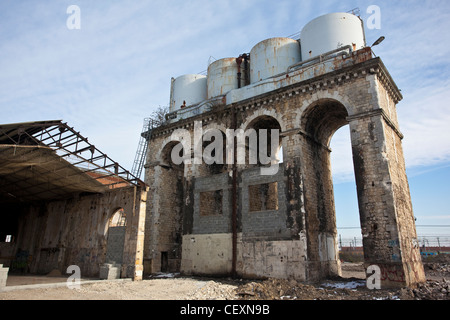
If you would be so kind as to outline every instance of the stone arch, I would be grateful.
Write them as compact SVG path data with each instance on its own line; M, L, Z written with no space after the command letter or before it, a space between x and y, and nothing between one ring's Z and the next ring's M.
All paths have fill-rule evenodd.
M313 264L318 264L316 269L323 273L319 277L340 275L340 267L338 254L337 230L330 156L331 150L329 146L332 137L337 130L348 123L347 119L348 115L347 108L338 100L326 98L311 102L308 107L303 110L300 120L300 134L302 138L301 146L303 158L302 170L305 188L304 194L305 198L306 214L305 218L308 236L308 254Z
M331 93L325 90L316 92L309 97L304 99L299 107L298 111L295 116L294 127L301 127L305 112L311 109L311 107L321 102L329 101L330 102L334 102L345 108L346 112L347 112L347 116L351 116L355 114L356 110L354 104L350 101L346 95L340 95L335 92Z
M126 226L127 221L126 218L126 213L122 207L118 207L113 210L111 216L108 221L107 241L106 252L106 262L111 263L122 264L123 262L124 246L125 242Z
M274 119L278 122L281 131L286 131L287 129L285 121L282 119L281 115L274 110L270 109L271 110L265 109L259 109L250 115L245 117L245 120L240 127L240 128L244 130L250 127L249 126L249 125L259 118L262 117L269 117Z
M259 158L259 154L261 134L260 129L266 129L267 135L263 138L266 138L267 157L272 157L270 164L278 161L278 153L282 145L282 138L281 134L282 130L283 130L279 120L271 115L267 115L266 113L261 113L260 115L254 116L246 120L244 128L244 132L248 132L251 130L255 130L255 138L249 136L246 140L246 164L253 164L254 160L252 161L251 157L257 155L257 165L261 165L261 159ZM276 150L272 150L272 129L278 130L278 142L276 146ZM262 164L267 164L265 160Z
M191 141L189 141L190 135L189 137L182 142L175 140L170 137L164 140L161 146L156 154L155 159L158 164L165 168L176 168L180 169L180 168L184 167L184 163L175 163L171 156L172 150L177 147L178 154L181 159L184 156L186 156L188 160L191 155Z
M329 147L329 144L334 133L340 128L348 123L347 118L349 116L347 109L340 101L332 99L320 99L310 104L302 113L301 122L301 129L309 138L313 139L324 146Z
M184 207L183 203L185 186L185 162L175 163L171 156L172 152L181 142L167 138L156 156L159 165L155 169L155 173L158 177L159 183L154 186L157 194L162 195L153 199L154 203L154 208L158 208L158 213L152 212L152 223L159 225L158 234L153 234L152 237L158 237L158 241L152 249L153 253L152 269L163 272L179 272L181 258L182 224ZM176 149L180 152L179 157L191 156L191 149L187 147L183 149Z
M109 227L126 226L127 224L127 216L125 211L124 208L120 207L116 207L112 212L111 216L108 223Z
M226 151L227 153L226 144L226 130L224 126L208 126L203 130L202 141L202 165L206 170L208 174L218 174L223 173L227 169L226 162Z

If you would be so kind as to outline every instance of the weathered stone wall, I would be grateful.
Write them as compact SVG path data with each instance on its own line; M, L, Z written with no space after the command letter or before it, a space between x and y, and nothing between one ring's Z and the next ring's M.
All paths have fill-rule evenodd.
M385 275L384 284L390 285L394 282L411 285L425 280L416 245L416 234L401 144L395 105L402 97L379 58L363 60L331 72L232 104L216 105L211 111L161 127L153 131L149 146L150 151L147 161L146 181L151 188L149 205L145 257L149 262L149 272L160 272L158 259L161 252L168 250L181 253L177 257L184 273L223 274L231 270L233 232L232 228L233 194L232 164L227 164L215 171L205 165L186 162L183 168L183 178L176 183L162 171L175 170L165 157L171 134L178 129L184 129L194 138L195 121L201 121L203 132L214 127L225 133L227 128L247 129L266 125L280 128L280 145L283 149L283 161L275 175L261 175L259 165L237 164L236 236L237 240L236 266L238 274L245 276L296 278L309 281L340 274L329 143L335 131L349 123L366 264L379 264ZM173 242L168 246L167 235L182 232L181 242ZM174 225L161 223L163 216L173 216L182 221ZM188 142L187 156L194 155L195 147L193 140ZM205 197L209 195L222 203L212 205ZM389 273L391 269L400 276L395 279ZM257 199L266 193L267 199Z
M12 264L12 271L21 271L39 274L46 274L55 269L66 275L67 266L76 265L80 267L82 277L98 277L101 264L108 262L106 258L109 220L118 208L123 208L127 215L127 223L124 237L122 261L122 277L130 277L134 279L142 279L142 268L146 198L146 191L139 188L120 188L101 194L80 196L76 198L43 203L39 206L30 205L22 210L18 219L19 223L18 237L15 243L15 256L25 258L18 262L26 264L24 265Z

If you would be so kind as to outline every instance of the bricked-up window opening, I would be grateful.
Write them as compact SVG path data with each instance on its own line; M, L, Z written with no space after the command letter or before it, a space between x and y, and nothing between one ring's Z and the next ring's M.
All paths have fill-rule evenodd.
M250 212L265 211L278 210L278 186L276 181L271 183L262 184L256 185L249 185L249 204Z
M200 192L200 216L205 216L222 215L223 190L215 190L217 191Z

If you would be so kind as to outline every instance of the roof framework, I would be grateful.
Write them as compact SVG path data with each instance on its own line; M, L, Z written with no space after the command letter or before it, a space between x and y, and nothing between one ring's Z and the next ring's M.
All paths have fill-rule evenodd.
M130 186L144 186L143 182L99 150L78 132L60 120L33 122L0 125L0 202L24 202L66 198L78 193L102 193L111 189Z

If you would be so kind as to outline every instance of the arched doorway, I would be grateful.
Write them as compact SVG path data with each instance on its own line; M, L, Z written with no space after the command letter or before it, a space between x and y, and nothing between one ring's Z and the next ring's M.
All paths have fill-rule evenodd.
M160 272L178 272L180 269L181 259L181 255L183 215L184 205L183 205L185 181L184 170L185 166L184 162L178 163L173 158L181 159L186 155L190 155L190 149L186 150L180 147L180 142L173 141L166 144L162 150L161 155L160 191L159 203L160 213L154 222L159 226L157 243L158 243L157 253L159 260L157 256L155 263L159 265Z
M109 221L108 230L107 242L106 257L106 262L111 263L122 264L123 260L123 255L125 239L126 227L127 221L126 214L123 208L119 208L114 211L112 216Z

